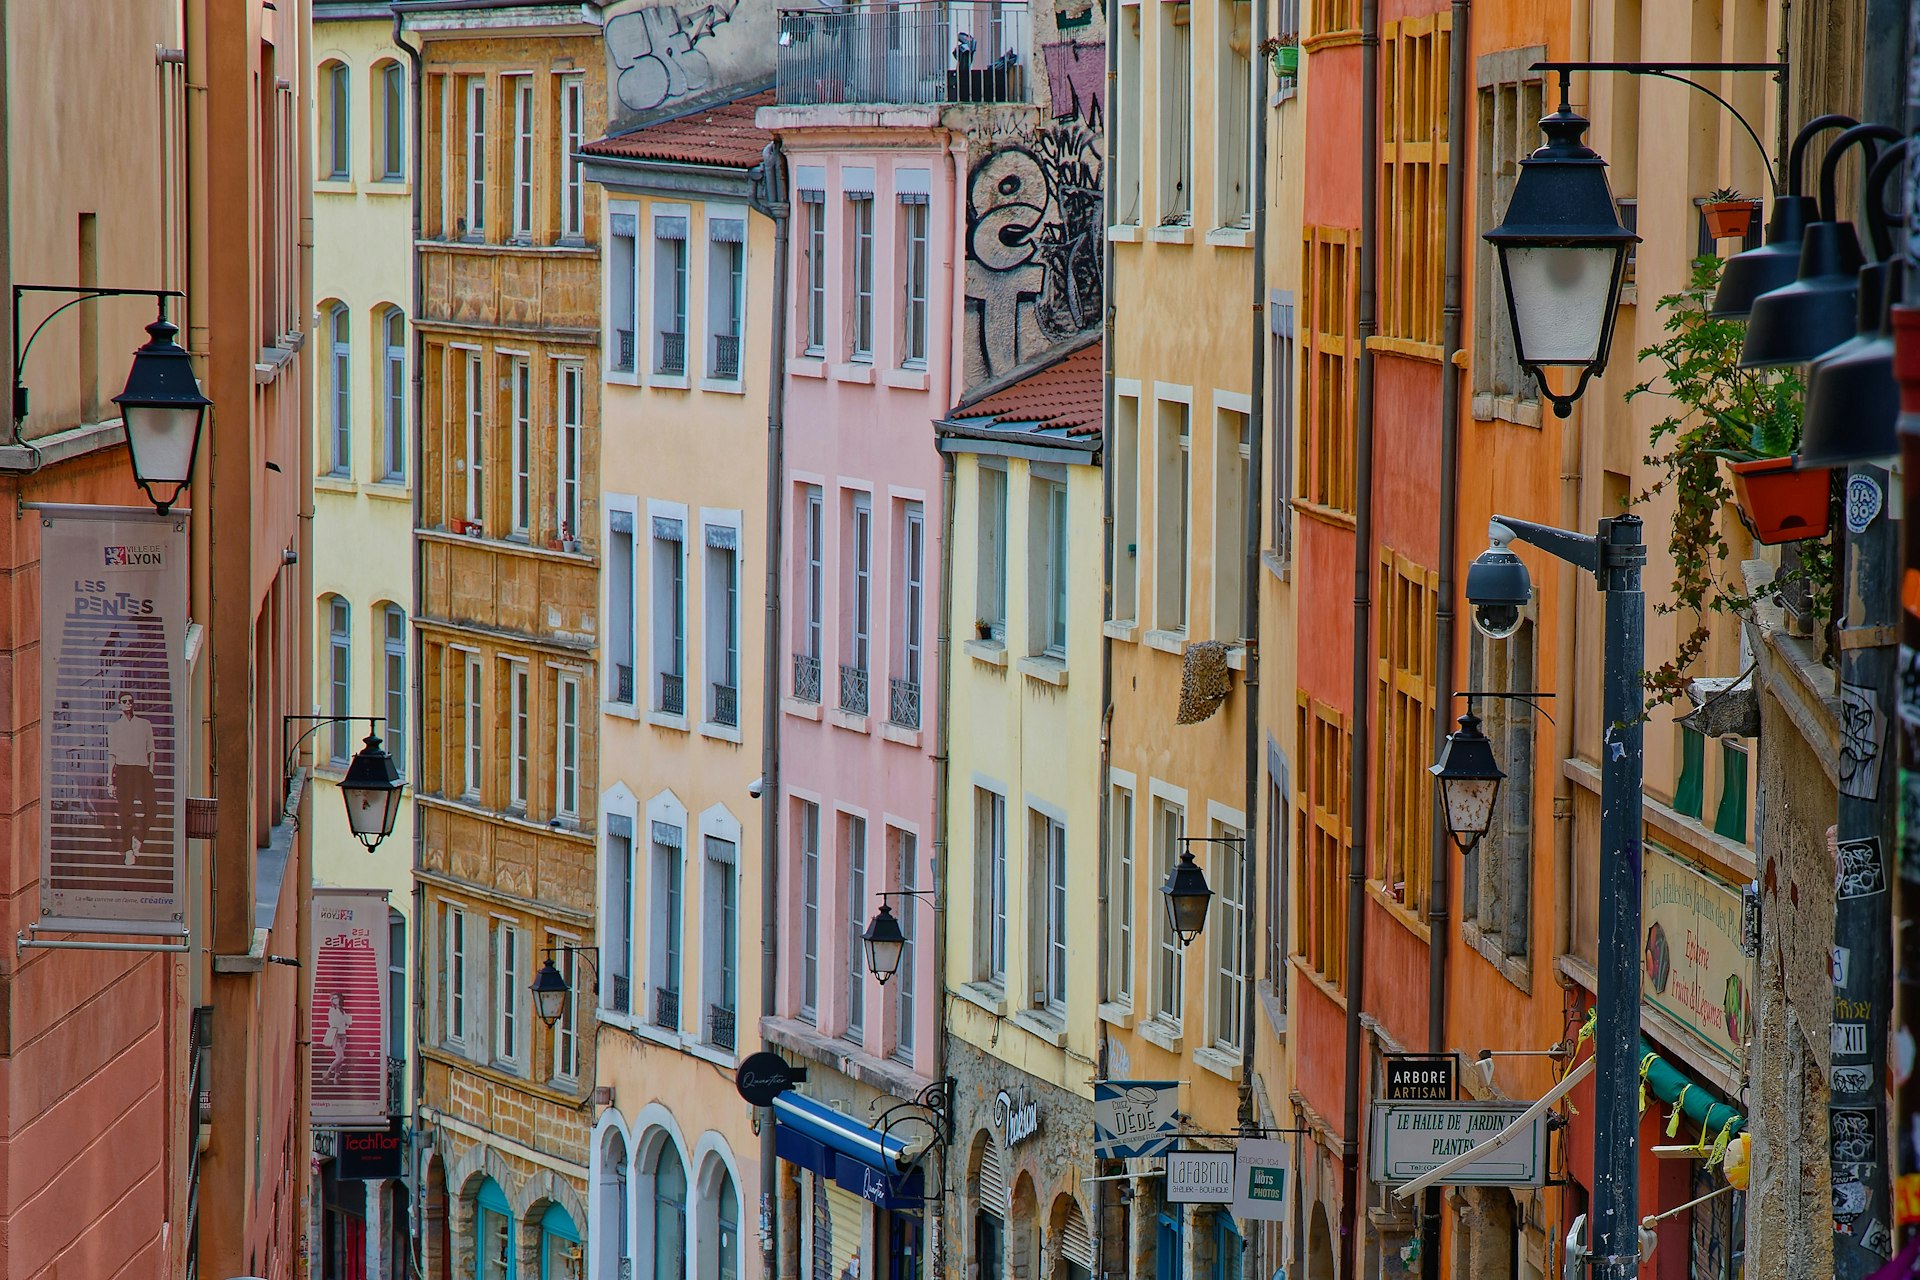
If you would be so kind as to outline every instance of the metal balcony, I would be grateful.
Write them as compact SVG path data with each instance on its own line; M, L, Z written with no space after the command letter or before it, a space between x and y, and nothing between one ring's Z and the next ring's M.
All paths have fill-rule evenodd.
M686 334L679 332L660 332L659 336L659 352L656 372L664 375L683 376L686 371Z
M663 1029L677 1030L679 1026L679 993L675 990L664 988L657 988L655 992L655 1008L654 1025Z
M711 1004L708 1011L708 1040L715 1047L731 1052L736 1048L736 1015L733 1009Z
M711 375L715 380L732 381L740 378L740 338L732 335L713 335L714 348Z
M634 696L634 667L630 664L615 664L615 701L624 704L632 704Z
M614 371L629 372L634 371L636 356L636 338L635 331L631 329L615 329L616 353L613 367Z
M677 715L684 714L684 676L676 674L662 673L660 677L661 684L660 697L660 710L666 714Z
M735 687L717 683L712 686L713 702L712 723L722 726L738 727L738 692Z
M908 0L904 3L845 4L825 9L787 10L780 13L776 58L776 99L781 105L1014 103L1027 101L1030 30L1028 4L989 0Z
M631 1010L631 978L624 974L610 974L607 992L607 1009L618 1014L628 1014Z
M386 1060L387 1110L390 1115L402 1114L406 1111L407 1083L407 1059L402 1056L388 1056Z
M792 696L797 700L816 704L821 701L822 683L822 666L820 658L801 654L794 654L794 663Z
M840 664L840 692L839 709L853 715L864 716L868 714L869 706L868 672L863 668L846 664Z
M889 722L900 727L918 729L921 722L921 687L919 682L894 677L890 683Z

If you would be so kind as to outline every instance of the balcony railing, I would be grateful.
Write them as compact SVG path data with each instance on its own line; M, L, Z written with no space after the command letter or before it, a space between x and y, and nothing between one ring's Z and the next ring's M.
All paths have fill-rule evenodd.
M636 351L635 331L631 329L615 329L616 342L615 371L630 372L635 369Z
M717 380L730 381L737 380L740 375L740 338L732 335L713 335L713 349L712 377Z
M609 1011L623 1015L631 1012L631 978L624 974L610 974L607 995L607 1007Z
M793 685L793 696L796 700L818 704L821 700L822 684L822 664L818 657L796 654L794 658Z
M662 673L660 677L661 684L660 699L660 710L667 714L676 715L684 714L684 676L676 674Z
M729 727L738 727L738 692L735 687L717 683L712 686L713 699L712 724Z
M776 68L777 101L789 105L860 103L931 104L1024 102L1028 99L1029 15L1027 4L993 0L908 0L904 3L849 4L823 9L791 10L780 13Z
M841 710L853 715L864 716L868 714L869 706L868 673L864 668L847 664L840 664L840 692L839 705Z
M731 1052L736 1048L736 1019L735 1010L716 1005L710 1005L708 1012L708 1040L714 1047Z
M634 667L630 664L615 664L615 701L624 704L631 704L634 696Z
M921 721L921 688L919 682L894 677L890 682L889 720L895 726L919 729Z
M655 1010L654 1025L663 1029L677 1030L679 1026L679 993L675 990L664 988L657 988L655 994Z
M666 375L684 375L686 370L686 347L685 334L678 332L660 332L659 336L659 352L657 372Z
M390 1115L404 1114L407 1092L407 1058L400 1056L388 1056L386 1060L387 1110Z

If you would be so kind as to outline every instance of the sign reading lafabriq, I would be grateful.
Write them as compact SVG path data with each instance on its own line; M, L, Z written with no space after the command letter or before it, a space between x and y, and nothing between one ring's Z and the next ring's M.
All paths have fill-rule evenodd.
M1135 1158L1162 1155L1170 1149L1175 1139L1174 1114L1177 1108L1179 1081L1110 1080L1094 1082L1095 1155L1107 1159Z
M1752 961L1742 953L1743 907L1739 890L1710 876L1657 845L1647 843L1643 865L1643 936L1641 940L1641 998L1683 1025L1714 1052L1734 1065L1745 1062L1745 1044L1752 1034Z
M1221 1151L1169 1151L1165 1157L1165 1199L1167 1203L1200 1204L1230 1204L1234 1201L1236 1160L1234 1150Z
M1503 1103L1375 1103L1369 1127L1371 1179L1378 1183L1405 1183L1492 1140L1529 1109L1530 1101ZM1542 1186L1548 1174L1546 1114L1531 1121L1529 1132L1461 1168L1443 1180L1449 1185L1509 1186Z
M186 516L181 511L162 516L146 509L46 506L35 509L40 522L42 846L39 925L99 932L176 932L184 926L185 736L187 721L185 638L188 621Z

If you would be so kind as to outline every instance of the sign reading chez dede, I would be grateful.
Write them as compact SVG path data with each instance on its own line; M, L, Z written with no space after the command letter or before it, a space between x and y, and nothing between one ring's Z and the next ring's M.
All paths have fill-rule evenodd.
M1163 1154L1173 1145L1179 1081L1108 1080L1095 1082L1094 1114L1095 1130L1094 1152L1098 1157L1113 1159L1150 1157Z

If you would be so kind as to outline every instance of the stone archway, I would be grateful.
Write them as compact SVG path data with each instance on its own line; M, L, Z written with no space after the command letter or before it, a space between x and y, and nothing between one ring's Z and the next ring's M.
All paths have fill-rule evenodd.
M424 1280L452 1280L451 1257L451 1207L449 1202L445 1162L435 1149L427 1157L422 1204L422 1227L420 1243L420 1262Z
M1324 1205L1316 1205L1313 1213L1308 1245L1306 1269L1306 1280L1337 1280L1337 1267L1330 1229Z

